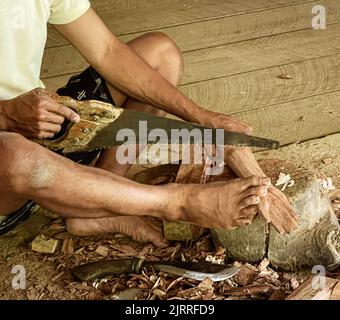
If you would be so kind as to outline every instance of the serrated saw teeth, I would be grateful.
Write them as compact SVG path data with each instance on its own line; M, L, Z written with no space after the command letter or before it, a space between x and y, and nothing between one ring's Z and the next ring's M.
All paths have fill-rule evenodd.
M109 148L123 144L125 142L117 141L117 136L121 129L126 129L134 132L138 143L139 139L149 139L149 134L155 129L162 129L169 138L174 130L185 130L191 132L190 130L198 129L205 138L206 129L213 133L213 137L217 137L218 130L168 118L158 117L153 115L132 110L119 108L107 103L93 100L85 101L77 101L68 97L60 97L58 102L72 109L78 113L81 119L79 123L72 123L64 124L62 132L54 139L34 140L36 142L53 151L61 151L65 154L75 152L81 152L110 149ZM225 145L236 147L278 148L279 142L262 138L249 136L241 133L231 132L224 131L224 139ZM147 123L146 137L140 134L141 123ZM173 139L169 139L170 144ZM189 143L193 143L191 138ZM211 140L216 142L219 140Z

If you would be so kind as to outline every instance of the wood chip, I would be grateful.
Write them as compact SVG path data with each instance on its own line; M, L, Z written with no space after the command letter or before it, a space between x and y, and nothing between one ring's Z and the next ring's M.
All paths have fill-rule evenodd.
M112 246L113 249L121 252L122 253L118 255L122 257L125 256L132 256L134 257L138 255L135 249L128 245L124 245L116 244Z
M266 258L265 259L264 258L258 267L261 271L267 271L268 266L270 265L270 261Z
M153 295L154 293L157 297L162 298L167 295L166 294L164 291L163 291L159 289L154 289L153 291Z
M198 286L198 288L205 290L208 290L213 289L213 281L209 278L207 278L203 280Z
M240 267L240 271L236 275L234 278L234 281L241 286L245 287L246 286L247 286L253 282L254 282L256 278L259 273L259 271L255 268L249 265L244 265Z
M64 239L62 247L62 250L61 251L66 254L73 254L74 252L74 246L73 239L71 238L66 238L68 239Z
M33 241L31 245L31 249L34 251L41 253L50 254L54 254L56 251L59 245L59 240L51 238L51 239L46 238L44 235L38 235Z
M64 271L63 271L59 273L52 278L51 281L54 282L60 278L64 275Z
M95 253L96 253L104 257L107 257L109 255L109 251L110 251L107 247L103 246L100 245L100 247L99 245L95 251Z

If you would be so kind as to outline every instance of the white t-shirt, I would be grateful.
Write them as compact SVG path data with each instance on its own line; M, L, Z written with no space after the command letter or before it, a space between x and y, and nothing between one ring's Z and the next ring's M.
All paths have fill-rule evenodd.
M90 5L89 0L0 0L0 100L10 99L38 87L44 87L40 77L41 64L47 37L47 23L56 24L67 24L77 19L89 9Z

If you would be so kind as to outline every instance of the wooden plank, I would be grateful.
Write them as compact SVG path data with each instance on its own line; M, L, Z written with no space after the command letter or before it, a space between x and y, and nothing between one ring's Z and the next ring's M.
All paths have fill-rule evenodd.
M318 276L312 276L306 281L297 289L290 295L288 296L286 300L330 300L331 293L334 287L339 281L339 280L331 278Z
M340 23L332 25L329 25L326 30L304 30L262 38L216 47L188 52L184 53L185 63L186 66L184 84L202 81L275 66L284 64L294 61L301 61L327 55L335 54L340 52L340 48L335 40L340 32ZM41 74L42 78L52 77L67 74L78 72L85 68L87 64L76 50L69 46L64 46L60 47L46 49Z
M340 21L340 3L333 0L325 0L323 1L284 7L230 16L212 20L196 22L192 24L188 25L173 26L159 29L156 30L167 34L174 39L184 53L185 52L210 47L219 46L242 41L305 29L309 29L311 25L311 20L310 9L313 4L322 4L330 10L327 17L329 25ZM120 35L121 40L126 42L143 34L144 32L124 34Z
M62 87L67 83L69 79L73 74L67 74L65 75L59 76L45 79L43 80L45 85L49 90L54 91Z
M302 99L251 110L237 113L234 116L252 125L254 135L266 137L279 140L282 146L299 141L304 141L325 136L331 134L340 132L340 110L338 107L340 104L340 90L334 92L310 97ZM227 112L217 106L216 108L210 108L216 111Z
M207 107L211 109L231 114L246 111L289 101L300 99L333 91L340 90L340 84L338 80L340 77L340 54L323 57L261 70L231 76L182 86L181 91L200 105ZM51 90L55 90L63 86L71 76L71 74L53 78L45 79L45 85ZM291 79L281 79L279 76L283 74L291 75Z
M93 8L100 13L109 11L118 10L137 8L142 8L149 7L161 4L172 3L178 2L181 0L90 0L91 4Z
M298 62L270 68L235 75L182 86L181 89L184 94L188 96L200 105L231 114L286 102L333 91L340 90L340 83L338 80L340 77L340 54ZM289 75L292 79L282 79L279 75Z
M328 26L327 30L318 31L312 30L299 31L251 40L228 45L189 52L184 55L186 66L184 84L192 83L251 71L286 64L290 62L296 62L333 54L340 52L340 48L336 39L340 31L340 23Z
M128 9L139 8L152 7L156 5L162 4L173 3L178 2L183 0L90 0L94 8L100 12ZM302 1L304 0L273 0L271 1L280 4L288 4L306 2L309 0ZM210 2L210 0L198 0L199 3L205 3ZM238 2L247 1L249 0L238 0Z
M340 100L340 91L326 94L271 106L239 113L235 114L234 116L252 125L253 127L253 134L278 140L284 145L300 141L304 141L340 132Z
M171 35L179 34L190 40L192 27L196 30L196 34L207 32L213 39L213 35L209 31L216 23L220 26L216 34L222 33L233 34L228 32L228 27L232 26L236 32L236 36L243 33L238 30L241 26L244 31L253 31L254 27L247 28L241 24L247 21L247 25L251 23L248 19L240 21L242 14L253 13L260 13L276 8L288 8L295 5L289 3L284 5L265 0L244 1L246 0L237 1L211 0L209 1L186 0L179 2L174 2L152 7L144 7L136 9L113 11L100 14L101 18L116 35L130 35L124 40L133 38L144 32L156 30L167 32ZM282 29L292 24L292 28L296 23L306 25L304 17L307 16L308 28L311 23L311 3L303 4L303 8L287 12L287 15L283 12L277 15L277 19L282 19L282 13L289 22L283 25L278 21L272 24L276 29L278 25ZM63 38L49 25L49 35L47 43L47 48L68 44L67 41ZM319 3L325 5L329 11L328 23L331 23L335 5L334 0L330 0ZM196 26L192 26L188 28L179 28L180 33L176 33L176 26L185 26L190 23L206 22L197 30ZM223 24L228 17L235 17L237 24L233 21L223 29ZM252 23L263 23L266 19L257 18L256 15L252 18ZM263 13L273 20L273 16L267 13ZM202 44L205 39L200 38ZM303 19L300 23L298 18ZM209 27L209 22L213 25ZM213 23L216 18L218 20Z

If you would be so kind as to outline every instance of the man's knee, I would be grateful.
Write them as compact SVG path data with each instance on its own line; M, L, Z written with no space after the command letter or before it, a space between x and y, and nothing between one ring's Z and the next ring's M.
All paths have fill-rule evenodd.
M173 65L178 68L181 73L183 72L184 64L183 54L182 53L180 49L175 42L171 37L164 33L158 32L153 32L152 34L155 38L157 42L159 45L160 55L169 61L172 62Z
M184 62L183 55L180 49L172 38L166 34L161 32L149 32L143 36L151 39L154 45L154 49L157 53L161 63L163 62L169 64L174 68L175 68L177 72L179 77L181 77L183 72L184 66Z
M27 191L28 188L37 187L42 181L38 179L39 173L43 171L45 166L42 163L42 159L41 148L34 143L28 140L19 134L3 132L4 133L0 133L0 147L2 158L1 156L0 174L2 181L4 181L13 192L21 193Z

